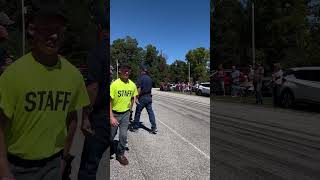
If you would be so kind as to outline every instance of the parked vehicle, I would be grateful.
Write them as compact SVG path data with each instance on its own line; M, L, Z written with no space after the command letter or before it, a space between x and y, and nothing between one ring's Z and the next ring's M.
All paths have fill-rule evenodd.
M292 106L297 103L313 103L320 104L320 67L298 67L296 68L290 68L285 74L283 78L283 83L280 90L280 102L282 106L287 108Z
M210 97L210 82L206 82L204 83L200 83L200 84L197 90L196 94L200 96L203 95L209 95Z

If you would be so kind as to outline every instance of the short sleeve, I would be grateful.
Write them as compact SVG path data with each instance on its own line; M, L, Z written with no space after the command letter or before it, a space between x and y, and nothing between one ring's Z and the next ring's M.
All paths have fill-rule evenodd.
M14 77L9 73L5 71L0 77L0 107L3 111L6 117L10 119L13 117L13 116L16 105L17 97L16 91L14 87L14 83L17 83L14 81Z
M72 95L71 105L70 103L69 112L70 112L78 110L86 106L90 105L90 101L88 93L86 88L85 83L81 75L79 75L78 85L77 85L75 90L74 91L75 93L73 97Z

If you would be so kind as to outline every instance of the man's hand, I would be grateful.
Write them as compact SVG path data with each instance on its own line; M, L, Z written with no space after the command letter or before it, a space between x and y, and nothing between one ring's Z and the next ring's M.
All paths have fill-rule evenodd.
M119 125L119 124L116 118L112 116L110 118L110 122L111 126L115 127Z
M85 118L87 119L83 119L82 123L81 128L82 131L85 136L89 136L94 134L94 132L91 127L91 121L90 123L89 119Z
M140 105L140 103L138 99L139 98L136 98L135 103L139 105Z

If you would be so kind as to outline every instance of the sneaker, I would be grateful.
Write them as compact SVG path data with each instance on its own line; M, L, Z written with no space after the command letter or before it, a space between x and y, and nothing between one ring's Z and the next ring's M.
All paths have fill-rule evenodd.
M133 127L129 130L132 132L138 132L139 128L135 127Z
M153 134L157 134L157 129L156 128L152 128L151 133Z
M118 160L120 164L126 166L124 165L128 165L129 162L128 162L127 158L123 155L117 155L116 158L116 160Z

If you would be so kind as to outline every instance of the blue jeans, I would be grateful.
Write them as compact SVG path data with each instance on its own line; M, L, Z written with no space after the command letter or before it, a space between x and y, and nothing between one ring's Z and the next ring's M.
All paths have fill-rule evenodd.
M111 141L113 141L115 136L116 136L118 128L119 128L119 142L116 148L116 155L124 155L127 142L127 134L129 123L130 111L127 112L123 114L117 114L113 113L114 116L117 120L119 124L119 125L115 127L111 127Z
M110 144L110 126L108 120L107 111L103 111L105 112L92 113L90 116L91 124L93 131L94 129L95 134L91 136L87 136L85 139L82 153L80 166L78 176L78 180L96 180L96 175L98 168L99 164L103 154L109 146Z
M141 113L144 108L146 108L147 112L148 112L149 120L151 124L151 128L154 129L156 128L155 116L152 107L152 99L151 95L146 95L139 98L139 104L137 104L136 109L134 120L134 124L136 128L138 128L140 124L140 119Z

